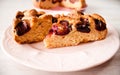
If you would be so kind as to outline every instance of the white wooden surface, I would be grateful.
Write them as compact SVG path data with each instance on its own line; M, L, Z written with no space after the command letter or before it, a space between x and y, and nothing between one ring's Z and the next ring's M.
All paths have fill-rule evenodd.
M54 73L42 71L33 69L22 65L12 60L4 54L0 47L0 75L120 75L120 48L114 57L112 59L105 63L96 67L88 69L88 70L74 72L64 73L60 73L54 72ZM85 12L88 13L98 13L102 15L106 20L107 24L112 25L116 28L115 29L119 32L120 35L120 0L86 0L88 5L88 6ZM31 0L0 0L0 35L0 41L1 43L1 38L4 34L3 33L6 28L10 25L11 25L12 21L13 18L16 12L16 11L21 10L29 9L34 8L32 4Z

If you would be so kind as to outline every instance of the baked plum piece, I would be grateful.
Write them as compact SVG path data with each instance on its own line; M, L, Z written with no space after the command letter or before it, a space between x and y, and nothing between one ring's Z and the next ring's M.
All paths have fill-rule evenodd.
M65 35L69 33L70 32L69 23L67 20L62 20L58 23L53 23L52 28L50 31L51 32L52 30L54 34L55 33L57 35Z

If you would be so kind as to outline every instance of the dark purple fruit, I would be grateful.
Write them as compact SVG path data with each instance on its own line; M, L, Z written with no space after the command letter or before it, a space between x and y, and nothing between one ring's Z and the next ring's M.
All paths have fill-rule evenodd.
M76 25L77 32L78 31L85 33L89 33L90 31L89 25L90 27L88 19L84 18L86 19L81 18L81 20L80 18L81 22L78 22Z
M30 30L30 28L26 22L24 21L20 22L19 22L15 28L15 31L18 36L24 35L24 34Z
M53 29L50 29L49 32L49 34L52 34L53 33Z
M70 32L69 28L70 30L69 26L69 22L65 20L61 20L60 23L61 24L54 23L52 27L53 32L57 35L65 35L69 33Z
M53 5L54 4L58 2L58 0L52 0Z
M60 24L64 26L68 26L69 24L70 23L66 20L62 20L61 19Z
M62 0L58 0L58 2L62 2Z
M96 30L101 31L106 29L106 24L100 20L96 19L94 19L95 22L95 26Z
M57 23L57 21L58 21L56 17L52 17L52 23Z
M21 14L20 16L20 14L15 17L21 19L25 16Z

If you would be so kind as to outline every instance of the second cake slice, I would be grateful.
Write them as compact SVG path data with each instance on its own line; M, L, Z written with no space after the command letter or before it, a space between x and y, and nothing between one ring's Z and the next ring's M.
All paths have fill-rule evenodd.
M49 33L44 40L44 43L47 48L63 47L68 46L74 46L79 44L83 42L87 42L92 41L100 40L105 38L107 33L107 29L105 20L99 15L97 14L86 15L80 12L76 11L76 12L70 14L66 16L64 15L58 15L58 16L54 18L54 22L50 31L49 32Z

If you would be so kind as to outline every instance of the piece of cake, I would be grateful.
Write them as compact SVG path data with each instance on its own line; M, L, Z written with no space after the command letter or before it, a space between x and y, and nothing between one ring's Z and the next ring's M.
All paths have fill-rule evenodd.
M52 15L46 14L45 12L41 11L37 11L34 9L30 10L22 11L18 11L13 21L13 35L16 42L24 44L22 43L30 43L42 41L48 32L51 27L52 23Z
M59 6L61 0L32 0L33 3L35 7L44 9L48 9L53 8Z
M80 12L76 11L78 12L70 13L70 14L66 16L67 15L60 15L56 17L54 17L54 21L53 22L52 27L49 32L49 33L44 40L45 47L50 48L60 47L71 46L75 46L80 44L81 43L85 42L94 41L101 40L105 38L107 34L107 30L106 23L104 19L104 18L97 14L93 14L89 15L90 14L84 14Z
M74 8L78 10L82 9L80 10L83 10L83 8L85 8L87 6L85 0L62 0L61 5L64 7L70 8Z
M54 8L55 7L60 6L68 8L73 8L79 10L83 10L83 7L84 9L87 5L86 6L86 1L84 0L32 0L35 7L46 9Z

